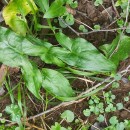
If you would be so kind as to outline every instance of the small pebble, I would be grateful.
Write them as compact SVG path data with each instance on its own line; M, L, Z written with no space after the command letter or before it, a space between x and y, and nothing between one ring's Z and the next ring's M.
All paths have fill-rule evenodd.
M105 123L101 122L103 123L97 122L95 122L93 126L91 126L90 130L96 130L97 127L99 129L102 130L106 127Z
M130 81L126 78L122 77L121 80L124 84L126 84Z

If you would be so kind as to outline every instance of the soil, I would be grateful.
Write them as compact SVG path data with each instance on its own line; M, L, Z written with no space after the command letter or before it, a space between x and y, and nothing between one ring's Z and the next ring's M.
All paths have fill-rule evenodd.
M104 2L103 6L101 6L95 7L93 1L91 0L78 0L79 5L77 9L76 10L72 11L72 13L75 11L74 16L78 21L83 22L88 25L88 26L93 28L95 24L99 24L101 27L101 29L109 29L116 28L116 24L112 24L118 16L115 11L110 0L104 0ZM56 122L61 122L61 118L60 117L61 113L65 111L65 110L69 110L73 111L75 115L75 119L79 118L83 125L85 122L89 122L89 123L94 125L96 121L96 116L92 115L88 118L83 115L83 110L87 108L88 108L88 99L90 98L87 98L82 101L81 102L66 106L67 107L62 107L57 110L57 109L39 118L29 121L30 124L33 124L32 127L29 124L28 129L33 130L39 130L36 127L47 129ZM106 120L108 123L108 119L113 115L115 115L122 121L126 119L130 119L130 101L126 102L124 101L124 97L126 97L130 91L130 81L127 80L130 73L129 73L123 77L119 82L120 83L120 87L116 89L112 90L112 92L116 97L117 98L113 101L116 103L122 102L127 110L122 110L111 113L104 115L106 116ZM48 104L47 109L45 105L44 107L44 102L42 103L31 95L30 94L30 98L26 95L27 116L29 117L32 116L36 115L44 110L47 110L61 103L57 100L53 100ZM96 32L98 33L93 33L86 35L80 35L80 37L83 37L97 47L105 43L110 43L115 38L116 34L116 32ZM83 81L78 79L78 80L73 81L73 87L78 91L82 91L86 90L88 86L92 88L93 84L88 84L88 85ZM16 68L9 71L9 73L10 77L12 86L14 86L19 82L20 78L20 73L18 69L16 72ZM11 103L9 96L9 95L2 98L0 98L0 112L4 112L5 107ZM71 123L67 123L64 119L61 124L65 127L71 126L73 130L77 130L80 124ZM126 59L128 60L123 61L120 65L118 69L120 71L126 68L130 63L130 58ZM72 30L68 29L64 29L64 33L71 37L77 37L77 36ZM79 22L76 22L72 27L77 31L79 32L78 28L80 24ZM43 89L40 93L46 97L45 92ZM45 65L46 66L51 68L55 68L55 66ZM17 96L17 90L15 90L13 95ZM7 92L5 86L3 86L5 91L4 96ZM2 2L0 5L0 9L4 8L3 7ZM44 66L39 61L38 59L39 66ZM48 100L49 99L53 98L50 96L48 96ZM109 13L109 14L103 9L105 8ZM110 86L106 91L110 90ZM91 28L87 30L91 31ZM22 92L24 88L21 88ZM6 115L5 113L5 117L9 117ZM54 42L51 38L50 40ZM104 125L102 126L106 126L106 124ZM90 130L94 129L90 128ZM3 25L3 23L0 24Z

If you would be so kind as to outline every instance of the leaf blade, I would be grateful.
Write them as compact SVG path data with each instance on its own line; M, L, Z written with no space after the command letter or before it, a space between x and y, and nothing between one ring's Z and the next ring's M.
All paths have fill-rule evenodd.
M12 67L20 67L24 76L26 83L26 85L30 92L35 96L40 99L40 95L39 92L42 82L41 74L40 73L37 67L32 64L29 60L27 56L25 56L26 49L27 49L26 47L30 48L31 46L32 48L34 47L33 44L32 44L23 37L20 36L10 30L3 27L0 27L0 33L1 37L0 38L0 62L2 62L2 63Z
M58 17L62 15L66 12L66 8L63 6L65 2L63 1L65 0L55 0L51 5L44 15L44 18L53 18Z
M55 96L57 98L65 100L66 99L74 96L74 92L71 87L68 81L62 74L57 71L49 69L44 68L42 69L43 81L43 88L51 94Z
M67 53L60 53L56 55L60 58L58 59L60 59L69 65L74 66L80 69L85 70L99 72L110 72L115 70L116 68L116 66L102 54L90 43L84 39L80 38L75 39L71 39L64 35L65 34L57 33L56 36L57 41L58 41L61 46L69 50L65 52ZM72 45L67 45L70 44Z

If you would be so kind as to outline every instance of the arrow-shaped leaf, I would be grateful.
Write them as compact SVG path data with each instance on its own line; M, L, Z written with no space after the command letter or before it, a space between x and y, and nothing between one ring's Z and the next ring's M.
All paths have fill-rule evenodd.
M99 72L110 72L115 70L116 68L113 62L112 62L108 59L102 54L90 43L84 39L82 38L71 39L66 36L62 33L57 33L56 36L56 38L60 45L68 50L66 53L61 51L57 52L57 57L61 59L61 60L69 65L76 67L80 69L85 70Z

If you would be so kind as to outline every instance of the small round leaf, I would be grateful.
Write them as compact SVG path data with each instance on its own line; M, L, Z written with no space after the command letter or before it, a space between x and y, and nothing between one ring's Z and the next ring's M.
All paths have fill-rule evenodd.
M123 108L123 104L121 103L117 103L116 105L118 110L124 109Z
M113 82L112 84L112 88L119 88L119 83L117 82Z
M129 101L129 97L127 96L128 97L124 97L124 101L127 101L125 102Z
M105 118L104 117L104 116L100 114L97 118L97 119L99 122L103 122Z
M86 117L90 116L91 112L89 109L87 109L83 111L83 113Z
M110 118L109 121L111 125L116 125L118 122L118 120L116 116L114 116Z
M64 111L61 115L61 118L64 119L68 122L72 122L74 119L74 113L72 112L73 111L68 110Z

